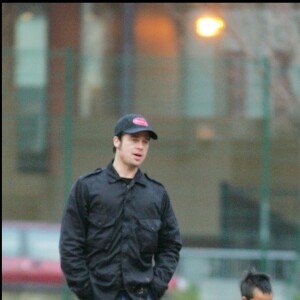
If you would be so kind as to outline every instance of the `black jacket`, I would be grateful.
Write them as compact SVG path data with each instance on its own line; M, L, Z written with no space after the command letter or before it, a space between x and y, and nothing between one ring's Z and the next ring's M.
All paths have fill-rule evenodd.
M114 169L111 162L105 169L98 169L91 173L80 177L73 186L63 214L59 246L62 270L69 286L79 299L94 300L113 300L120 289L125 289L134 300L145 299L148 291L154 300L160 299L168 287L168 283L175 271L179 258L179 253L182 246L178 224L167 193L163 185L153 180L139 170L131 183L126 183L117 173Z

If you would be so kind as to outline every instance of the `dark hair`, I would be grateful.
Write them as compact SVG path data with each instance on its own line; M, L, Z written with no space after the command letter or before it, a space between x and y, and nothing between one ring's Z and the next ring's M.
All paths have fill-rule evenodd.
M120 141L122 140L123 132L121 133L117 135L116 135ZM113 153L116 153L116 149L114 145L112 151L113 149Z
M271 276L265 273L260 273L256 272L255 268L250 269L252 270L247 271L243 279L241 280L240 285L241 295L249 299L253 298L253 292L255 288L257 288L262 292L265 294L270 294L272 293L271 280Z

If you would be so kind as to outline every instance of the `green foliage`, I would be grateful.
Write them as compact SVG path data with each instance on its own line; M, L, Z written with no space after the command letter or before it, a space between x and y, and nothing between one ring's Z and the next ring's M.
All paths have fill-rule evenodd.
M295 296L294 300L300 300L300 290Z

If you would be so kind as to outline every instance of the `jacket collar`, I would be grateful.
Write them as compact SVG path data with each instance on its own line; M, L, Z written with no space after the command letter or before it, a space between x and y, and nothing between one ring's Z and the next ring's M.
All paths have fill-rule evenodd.
M114 159L107 165L106 169L108 180L110 184L115 183L121 180L123 180L122 179L117 172L113 166ZM133 179L135 183L137 183L143 186L146 186L147 182L147 180L145 176L141 171L139 168L137 172L135 175L134 179Z

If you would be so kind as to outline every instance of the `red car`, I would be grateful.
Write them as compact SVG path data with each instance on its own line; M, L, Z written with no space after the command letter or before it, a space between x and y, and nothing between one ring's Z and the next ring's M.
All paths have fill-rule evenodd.
M58 246L60 225L58 224L31 222L2 221L2 289L11 289L38 288L61 289L65 282L60 266L59 255L59 250Z

